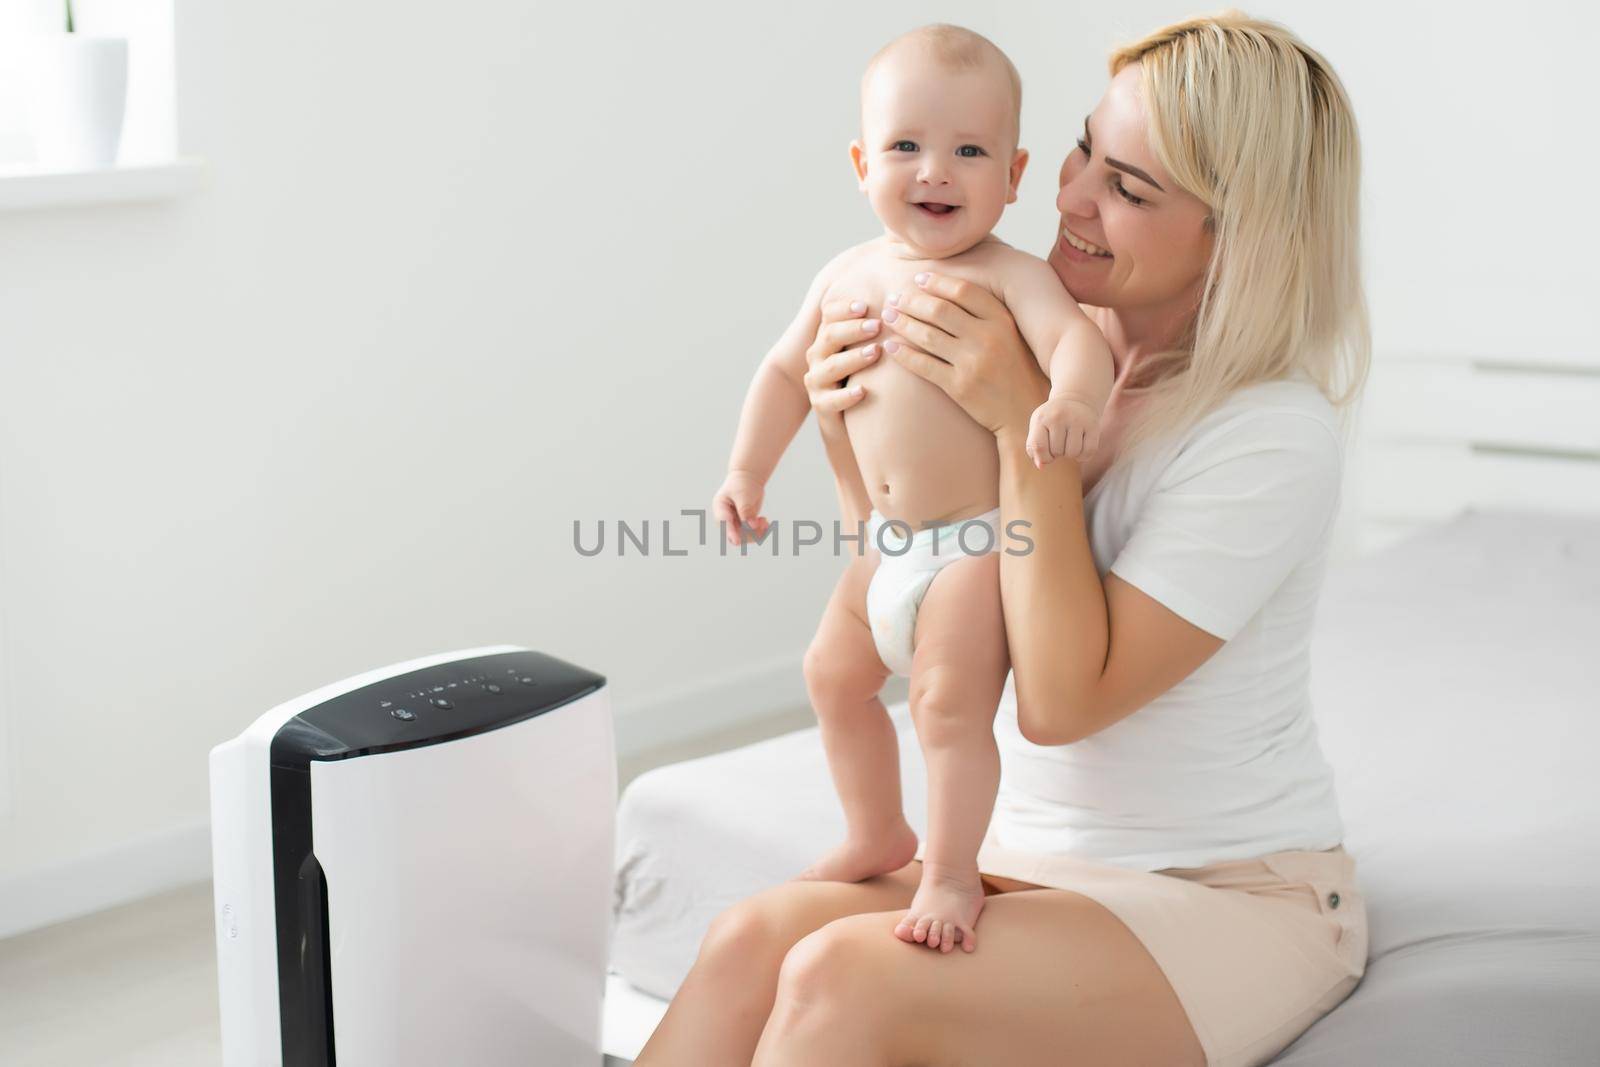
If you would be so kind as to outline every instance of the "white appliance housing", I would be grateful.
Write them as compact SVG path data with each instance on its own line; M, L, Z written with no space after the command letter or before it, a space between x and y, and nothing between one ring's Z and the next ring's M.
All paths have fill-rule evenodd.
M211 753L211 809L223 1047L225 1067L406 1067L600 1064L602 1003L610 928L617 770L609 695L603 676L517 646L494 646L410 660L338 682L281 705Z

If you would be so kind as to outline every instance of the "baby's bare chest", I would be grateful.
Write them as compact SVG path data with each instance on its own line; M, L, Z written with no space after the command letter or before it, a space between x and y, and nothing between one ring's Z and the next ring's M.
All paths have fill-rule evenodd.
M992 437L938 386L892 359L881 359L849 376L849 383L863 387L864 396L843 414L854 453L868 483L882 493L900 494L895 499L920 514L945 515L954 506L993 494L994 454ZM963 278L989 287L991 275L982 262L944 260L909 260L887 257L865 257L840 271L823 295L824 303L860 300L867 304L866 316L881 319L890 293L920 293L914 277L923 270ZM900 327L884 324L876 336L887 341L901 336ZM917 318L914 299L900 302Z
M891 294L917 292L916 275L923 272L932 272L973 281L998 294L998 271L990 256L971 251L960 256L937 260L909 260L886 254L866 253L844 267L831 281L822 298L824 306L837 301L863 301L866 305L866 317L880 317Z

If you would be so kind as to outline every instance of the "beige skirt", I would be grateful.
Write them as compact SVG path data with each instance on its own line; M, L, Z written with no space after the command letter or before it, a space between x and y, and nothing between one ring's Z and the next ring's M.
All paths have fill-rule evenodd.
M1038 854L1001 848L990 833L977 855L980 873L1078 892L1102 904L1120 919L1151 953L1177 994L1205 1052L1208 1067L1247 1067L1268 1062L1351 993L1365 972L1368 947L1367 909L1355 878L1355 862L1340 845L1325 851L1286 851L1199 867L1143 872L1064 855Z

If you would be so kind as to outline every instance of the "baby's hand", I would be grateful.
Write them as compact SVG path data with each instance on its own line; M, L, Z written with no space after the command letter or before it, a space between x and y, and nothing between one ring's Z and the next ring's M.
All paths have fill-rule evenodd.
M1085 460L1091 457L1097 449L1099 440L1098 413L1092 405L1071 396L1050 397L1036 409L1030 419L1030 428L1025 447L1026 452L1039 470L1057 456Z
M729 542L738 545L742 539L742 525L750 526L758 537L765 533L769 521L759 514L764 494L764 484L749 473L741 471L731 471L715 495L712 509L714 518L723 524Z

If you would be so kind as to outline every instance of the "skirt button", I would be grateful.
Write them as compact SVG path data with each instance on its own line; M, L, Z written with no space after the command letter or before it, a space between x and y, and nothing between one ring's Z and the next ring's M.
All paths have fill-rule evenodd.
M1329 894L1328 901L1330 907L1336 909L1339 907L1341 897L1336 891Z

